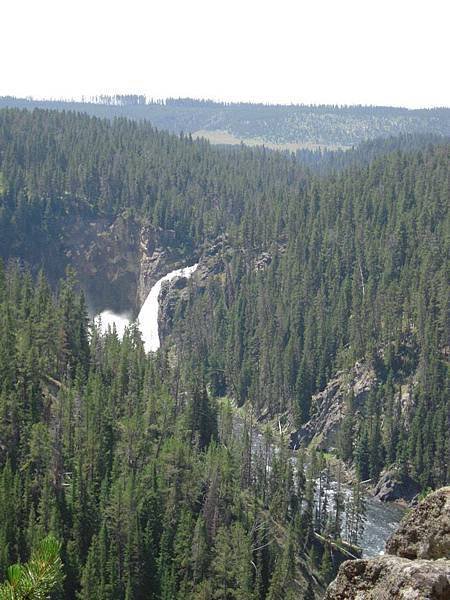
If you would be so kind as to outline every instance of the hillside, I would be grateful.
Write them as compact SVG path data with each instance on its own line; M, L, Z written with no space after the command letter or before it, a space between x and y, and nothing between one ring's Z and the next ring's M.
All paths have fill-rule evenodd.
M351 368L356 361L366 359L373 362L379 382L362 413L371 417L360 431L361 442L379 448L378 437L384 436L387 444L370 472L376 476L384 462L406 457L417 462L416 476L423 477L423 485L444 483L448 466L439 435L446 430L448 319L447 307L449 144L424 144L424 150L389 151L361 167L353 166L325 176L315 175L287 156L256 149L223 150L153 130L150 125L121 120L112 123L72 113L0 111L0 171L2 175L1 254L4 258L17 257L43 269L56 281L67 265L77 267L91 306L137 313L152 284L169 270L199 259L200 267L192 282L203 279L174 328L174 337L182 336L179 352L187 347L186 363L194 359L206 373L215 393L231 392L239 405L250 401L258 414L288 414L298 427L310 418L311 395L323 389L337 368ZM426 412L428 425L407 441L393 441L385 429L400 409L409 425L421 423ZM407 378L415 389L407 408L398 405Z
M215 144L238 144L242 141L251 146L264 144L268 147L289 150L305 148L312 150L322 147L334 149L350 147L369 139L407 134L423 134L450 135L450 108L412 109L378 106L287 105L272 105L237 103L219 103L205 100L185 99L168 99L164 101L151 101L142 96L103 96L82 102L51 100L38 100L9 97L0 97L0 108L35 108L82 112L94 116L106 118L122 117L149 121L154 127L177 133L191 133L196 137L205 137Z

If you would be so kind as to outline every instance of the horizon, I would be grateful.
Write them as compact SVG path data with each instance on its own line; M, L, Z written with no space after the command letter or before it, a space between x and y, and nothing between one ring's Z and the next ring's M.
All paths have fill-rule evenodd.
M156 97L137 92L130 91L125 93L108 93L100 92L91 96L54 96L26 95L21 96L9 93L4 93L0 94L0 98L13 98L16 100L21 100L35 102L60 102L88 104L100 104L110 105L110 103L101 101L101 98L145 97L145 105L156 104L164 105L168 101L188 101L211 103L228 106L241 104L258 106L277 107L306 107L310 108L329 107L340 109L345 108L378 108L403 109L412 111L421 110L450 110L450 103L447 105L432 105L428 106L384 104L366 104L356 103L348 104L344 103L294 102L274 102L259 100L232 99L228 100L208 96L202 97L186 96L180 95L176 96ZM125 106L127 103L117 104L117 106Z

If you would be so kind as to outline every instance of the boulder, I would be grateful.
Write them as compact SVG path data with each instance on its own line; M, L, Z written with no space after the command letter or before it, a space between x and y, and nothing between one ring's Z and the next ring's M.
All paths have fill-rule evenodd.
M435 561L423 560L416 560L412 561L404 558L389 556L385 556L371 559L347 561L341 565L337 578L330 585L326 593L325 600L448 600L450 596L450 561L444 560Z
M446 487L428 495L418 506L404 517L397 530L389 539L386 544L386 553L410 559L436 559L443 558L450 559L450 487Z
M408 476L402 475L397 470L389 470L384 473L379 480L375 488L374 495L380 500L384 502L403 499L407 501L412 501L415 496L420 492L420 485Z
M448 600L450 596L450 562L449 558L450 540L450 488L446 487L431 494L407 515L401 523L397 532L393 534L386 544L387 555L370 559L347 561L341 565L337 577L330 585L325 596L327 600Z

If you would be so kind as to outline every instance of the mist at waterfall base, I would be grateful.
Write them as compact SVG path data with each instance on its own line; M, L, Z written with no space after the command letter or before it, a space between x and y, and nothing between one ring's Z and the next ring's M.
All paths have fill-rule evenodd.
M107 333L109 329L113 330L114 326L115 326L118 337L122 338L125 332L125 328L129 325L130 321L130 314L128 313L117 314L110 310L105 310L98 314L95 318L95 323L100 326L101 333Z
M138 326L141 332L144 345L145 352L154 352L158 350L160 346L160 341L158 328L159 296L161 289L163 283L171 280L177 277L182 277L189 278L194 272L198 265L197 264L190 266L175 270L160 278L151 289L139 313L137 320ZM109 310L105 310L95 317L96 323L100 324L102 333L105 333L115 325L117 334L122 339L126 327L131 323L130 316L128 313L116 314Z

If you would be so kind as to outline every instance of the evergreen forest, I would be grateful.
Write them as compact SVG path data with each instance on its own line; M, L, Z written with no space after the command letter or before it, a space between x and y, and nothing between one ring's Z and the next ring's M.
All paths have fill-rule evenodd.
M264 148L216 147L188 135L160 131L148 122L124 118L104 119L77 112L5 108L0 113L0 582L20 574L13 563L30 564L49 545L54 566L52 597L88 600L177 599L270 600L321 597L341 561L359 555L365 510L361 481L377 481L384 469L394 467L425 491L450 482L449 333L450 145L447 137L418 133L372 140L345 152L275 152ZM103 334L90 317L89 300L72 262L77 249L76 233L94 222L113 224L119 220L166 233L188 264L199 263L199 273L190 280L181 299L176 294L170 327L158 353L145 353L139 328L132 322L121 340L114 328ZM336 444L325 448L294 435L315 423L318 402L336 376L344 380L356 367L371 371L371 384L364 395L345 394ZM352 475L346 494L340 487L341 469ZM0 598L8 598L8 583L0 587ZM126 307L136 315L140 306Z

